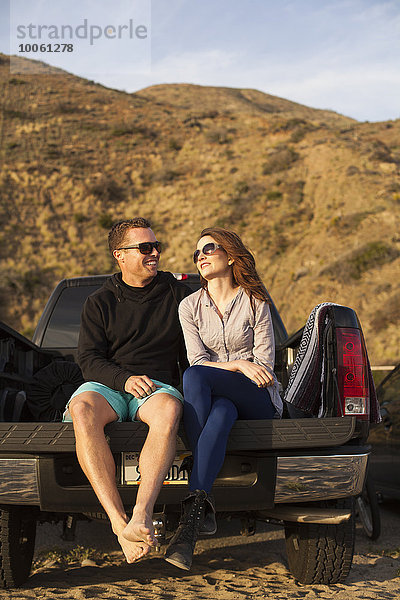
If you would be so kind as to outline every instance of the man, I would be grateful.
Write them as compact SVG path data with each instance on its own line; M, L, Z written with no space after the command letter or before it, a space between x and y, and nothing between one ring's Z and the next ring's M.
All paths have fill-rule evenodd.
M179 381L178 354L185 361L184 343L177 314L178 303L191 291L178 283L171 273L158 271L161 247L146 219L138 218L119 222L112 227L108 237L110 250L122 271L110 277L101 288L88 298L83 308L78 348L78 360L86 382L72 395L63 420L73 420L78 460L108 516L128 563L133 562L148 553L151 546L157 545L152 522L153 508L164 479L174 459L177 430L182 411L183 398L175 387ZM139 464L141 480L132 517L128 519L116 486L114 461L104 433L104 426L114 420L135 420L144 421L150 428L140 455Z

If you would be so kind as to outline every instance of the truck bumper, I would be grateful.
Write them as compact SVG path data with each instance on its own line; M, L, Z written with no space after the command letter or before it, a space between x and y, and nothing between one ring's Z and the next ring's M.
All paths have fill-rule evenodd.
M322 455L273 456L229 456L213 488L218 511L268 510L277 505L333 499L355 496L362 492L369 452L369 448L355 447L345 453L331 453L327 451ZM57 479L54 456L0 458L0 504L35 505L44 511L59 512L99 512L101 508L90 486L82 481L75 485ZM169 485L162 488L158 500L159 504L178 504L187 493L187 485ZM118 488L126 507L133 506L138 486L120 486ZM71 457L71 464L74 465L75 457Z
M39 505L38 458L0 458L0 503L5 504L30 505Z
M325 500L358 495L362 491L368 459L368 453L353 455L355 454L342 455L318 456L284 457L277 457L277 479L275 491L275 503L287 503Z

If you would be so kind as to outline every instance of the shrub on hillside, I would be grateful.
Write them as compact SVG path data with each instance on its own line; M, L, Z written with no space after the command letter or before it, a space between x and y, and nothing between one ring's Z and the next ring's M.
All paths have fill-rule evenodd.
M239 181L235 184L234 189L236 195L241 195L246 194L249 190L250 189L248 183L245 181Z
M297 143L301 141L305 136L308 131L308 129L303 127L298 127L291 135L289 139L289 141L293 143Z
M14 118L16 118L22 120L32 120L34 117L31 115L29 115L25 112L19 110L7 109L6 108L2 110L5 117Z
M281 199L283 195L281 191L277 190L269 190L266 195L267 199L270 200L277 200Z
M61 114L70 114L86 112L86 109L70 102L59 102L55 107L55 112L57 112Z
M164 183L168 183L178 178L182 174L179 171L170 167L162 167L150 174L150 181L153 182Z
M86 131L90 131L99 132L108 130L108 125L104 124L105 123L100 123L97 121L88 121L86 122L81 119L79 122L79 126L80 130Z
M307 125L307 121L301 118L292 118L286 119L278 118L271 124L270 129L271 133L276 133L283 132L292 131L298 127Z
M275 173L289 169L292 165L299 157L298 153L293 150L292 148L285 145L281 145L276 147L268 157L266 161L263 166L263 170L262 171L263 175L267 175Z
M206 132L205 136L208 141L212 143L225 144L229 143L231 142L231 138L229 137L228 130L224 128L216 128Z
M112 225L113 225L114 221L113 217L109 214L105 213L98 216L98 223L100 227L107 230L111 229Z
M157 132L150 128L150 127L133 124L121 124L111 130L110 135L113 137L117 137L135 135L140 135L146 138L150 139L154 139L158 136Z
M232 213L235 219L242 218L246 208L248 210L253 202L265 194L265 188L256 181L250 181L240 180L234 183L233 190L226 202L229 205L234 208L234 214Z
M168 141L168 146L171 150L180 151L182 148L182 143L177 140L174 138L170 138L169 143Z
M360 173L360 171L358 167L354 165L350 165L347 169L346 174L348 176L352 176Z
M190 116L185 119L181 122L185 125L185 127L195 128L199 131L203 130L203 126L201 122L199 121L197 117Z
M276 230L277 235L271 238L270 243L270 250L274 256L279 256L285 253L288 248L289 248L291 244L289 238L284 234L279 232L279 230Z
M45 158L52 159L59 159L62 155L62 151L60 147L57 144L49 143L46 149L45 150Z
M199 120L206 119L213 119L220 115L219 114L217 110L214 110L207 112L196 115L190 114L182 121L185 125L187 125L191 127L196 126L200 126L201 129L202 125Z
M285 184L284 189L286 193L289 204L293 205L297 205L301 203L304 199L304 191L305 181L300 180L296 181L289 181Z
M83 213L77 212L79 213L74 213L73 217L74 221L76 224L80 224L86 221L87 221L87 215L86 217Z
M392 261L398 257L400 253L397 249L384 242L375 241L368 243L346 255L321 271L321 275L327 275L337 280L346 282L350 279L360 279L363 274L369 270L376 267Z
M380 162L395 163L397 162L393 156L389 147L380 140L374 140L372 144L372 152L370 156L370 160L375 160Z
M400 203L400 183L394 182L385 188L386 195L390 200L396 204Z
M289 139L289 141L293 143L297 143L303 139L306 135L308 133L315 130L317 128L316 127L309 123L305 123L304 125L300 125L295 128L291 135Z
M104 176L88 187L88 192L104 202L110 202L121 201L124 197L125 193L123 188L115 182L114 178Z
M376 211L364 211L362 212L351 213L344 215L336 216L332 219L330 223L332 227L336 229L339 233L346 234L353 230L357 228L362 221L370 215Z
M311 131L313 131L318 128L310 122L304 119L300 118L296 118L284 119L279 118L271 125L270 129L271 133L282 133L291 132L290 141L296 143L303 139L306 134Z
M30 265L29 270L14 271L12 275L6 275L4 278L4 288L10 290L23 298L24 297L32 298L33 293L37 293L38 288L46 288L53 283L55 275L55 269L51 267L40 267L37 265Z
M217 118L215 117L219 116L219 112L215 110L213 110L201 114L199 115L198 116L199 119L208 119L206 118L212 119Z
M392 295L388 300L381 308L376 311L372 320L372 326L374 331L378 332L387 327L391 324L398 325L400 322L400 293Z
M400 191L400 183L396 182L393 182L386 187L386 191L390 193L399 193Z

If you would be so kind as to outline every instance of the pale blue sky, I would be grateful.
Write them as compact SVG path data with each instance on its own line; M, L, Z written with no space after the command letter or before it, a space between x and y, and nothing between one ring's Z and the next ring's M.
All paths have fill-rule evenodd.
M84 48L82 40L74 54L35 55L37 58L108 86L132 92L157 83L188 83L253 88L318 108L327 108L360 120L374 121L400 118L400 0L258 0L152 0L149 16L150 0L109 0L51 1L51 16L48 7L49 0L13 0L15 23L25 23L35 7L36 22L81 24L84 18L101 25L124 23L132 17L136 24L145 23L150 26L147 40L100 40ZM9 54L9 17L7 0L0 0L1 13L0 36L0 50Z

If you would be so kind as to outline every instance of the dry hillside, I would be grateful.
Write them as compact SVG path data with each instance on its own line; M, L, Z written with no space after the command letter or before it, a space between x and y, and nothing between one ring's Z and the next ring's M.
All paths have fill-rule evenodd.
M393 363L399 359L400 290L399 285L400 245L399 220L400 194L400 120L380 123L360 123L332 112L313 109L253 90L181 85L154 86L134 94L115 91L66 73L9 75L9 58L0 54L0 165L0 218L1 222L0 269L0 319L29 336L52 288L62 277L113 271L113 266L107 252L106 237L109 226L121 217L140 215L150 218L159 237L166 245L161 268L177 271L193 270L190 256L201 228L216 224L235 229L255 253L262 276L291 333L300 327L315 304L329 300L355 307L363 325L371 360L375 364Z

